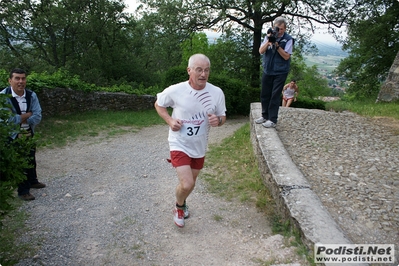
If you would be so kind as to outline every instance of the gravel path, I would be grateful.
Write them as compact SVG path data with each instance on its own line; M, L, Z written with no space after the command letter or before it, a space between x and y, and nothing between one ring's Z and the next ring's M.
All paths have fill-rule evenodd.
M32 191L37 200L24 203L22 208L31 215L26 223L30 230L21 237L21 241L35 243L37 250L33 257L21 261L16 265L228 265L258 265L262 263L283 263L298 262L293 265L306 265L298 258L293 247L286 247L287 240L280 235L272 235L268 220L252 206L245 206L236 202L227 202L207 192L200 176L197 186L188 200L191 216L182 230L173 224L172 210L174 202L174 191L177 181L175 170L165 161L169 154L167 142L167 125L145 128L137 132L109 139L98 139L74 143L63 148L47 149L39 149L37 153L38 173L41 181L47 184L46 188ZM229 120L223 127L211 129L211 143L218 143L246 123L248 119Z
M330 213L353 242L360 244L395 244L396 251L398 251L399 233L399 122L392 119L384 118L366 118L348 112L338 113L314 110L287 108L280 108L279 119L277 130L280 138L292 159L312 185L312 187ZM399 253L395 252L396 257L399 258Z
M295 255L292 247L286 247L286 241L279 235L272 236L267 219L252 206L244 206L235 202L227 202L208 193L200 179L188 201L192 215L182 230L173 225L172 212L176 182L175 170L164 160L168 157L167 126L155 126L115 138L75 143L61 149L38 150L38 167L40 180L48 184L46 189L31 191L36 197L35 201L25 203L22 208L32 215L27 224L32 229L21 239L38 243L37 252L34 257L22 261L17 265L259 265L263 262L280 263L296 262L298 266L306 264ZM292 159L312 184L312 188L344 231L354 243L395 244L398 251L399 235L399 126L397 121L385 119L369 119L348 112L341 113L289 108L281 108L277 131ZM218 143L249 120L229 121L225 126L212 129L210 139L212 143Z

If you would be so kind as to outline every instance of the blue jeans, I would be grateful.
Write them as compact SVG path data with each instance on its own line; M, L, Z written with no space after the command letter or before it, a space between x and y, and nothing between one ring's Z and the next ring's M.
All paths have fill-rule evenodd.
M262 87L260 96L262 109L262 117L277 124L279 107L281 102L281 98L282 90L287 79L288 73L284 74L276 75L268 75L263 72L262 79Z

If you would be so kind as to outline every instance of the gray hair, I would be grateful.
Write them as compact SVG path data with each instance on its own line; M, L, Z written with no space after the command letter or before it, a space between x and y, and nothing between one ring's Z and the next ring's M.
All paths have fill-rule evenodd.
M209 65L210 68L210 60L206 55L202 54L195 54L193 55L189 58L188 65L188 67L192 69L197 61L207 61L207 62Z
M281 17L277 17L273 22L273 25L277 25L275 24L279 25L284 24L285 27L287 27L287 22L285 18L280 16Z

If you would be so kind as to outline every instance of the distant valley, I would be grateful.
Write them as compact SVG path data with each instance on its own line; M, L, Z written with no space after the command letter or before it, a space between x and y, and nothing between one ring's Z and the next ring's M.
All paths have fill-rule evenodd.
M314 41L318 49L318 55L309 55L305 56L305 63L309 66L316 65L319 70L325 73L330 73L337 67L341 60L348 56L348 53L342 50L340 45L337 43L325 43Z
M328 81L329 86L334 90L345 91L348 85L346 80L342 77L336 76L333 72L338 66L341 60L348 56L348 52L342 51L341 46L337 43L328 43L315 42L319 51L317 55L310 55L304 56L305 62L307 66L316 66L319 71Z

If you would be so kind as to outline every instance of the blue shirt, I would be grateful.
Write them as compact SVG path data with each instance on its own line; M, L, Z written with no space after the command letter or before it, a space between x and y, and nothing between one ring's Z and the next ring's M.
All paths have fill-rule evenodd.
M32 132L33 133L36 126L40 123L42 118L42 113L41 115L42 110L36 93L32 91L30 103L28 108L30 108L25 112L32 112L32 115L28 118L26 122L28 123ZM21 117L17 112L11 101L11 98L6 99L7 103L11 105L11 110L13 114L8 120L9 123L13 123L19 125L21 124ZM14 140L17 136L19 132L13 132L11 136ZM6 90L10 87L6 88L0 92L2 94L6 94Z

